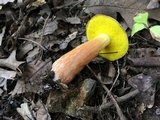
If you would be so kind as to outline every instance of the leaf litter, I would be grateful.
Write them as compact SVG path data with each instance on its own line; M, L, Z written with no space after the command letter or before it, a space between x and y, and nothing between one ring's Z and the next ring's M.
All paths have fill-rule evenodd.
M9 0L7 1L0 1L2 7L0 11L1 22L0 29L0 98L0 117L3 119L29 119L42 119L46 120L53 119L99 119L97 120L106 119L119 119L119 113L117 114L112 101L107 93L103 88L108 87L120 106L120 109L125 117L129 119L139 118L146 119L148 111L152 113L149 117L153 119L159 117L157 111L155 116L155 110L158 111L159 105L157 104L160 99L159 98L155 99L159 93L159 55L159 43L153 40L152 36L145 30L140 32L131 38L131 29L133 25L133 18L135 14L141 11L148 11L151 24L153 23L158 25L160 20L159 5L157 1L150 0L138 0L140 1L132 0L128 1L124 0L119 1L91 0L58 0L47 1L41 0L34 0L18 1ZM130 46L128 54L117 62L109 62L98 56L86 67L80 72L69 86L67 90L63 91L55 84L50 81L52 63L61 56L82 43L86 41L85 30L86 22L95 14L104 14L113 17L119 21L126 31L129 38ZM96 82L98 78L102 83ZM127 104L122 104L126 102L127 100Z

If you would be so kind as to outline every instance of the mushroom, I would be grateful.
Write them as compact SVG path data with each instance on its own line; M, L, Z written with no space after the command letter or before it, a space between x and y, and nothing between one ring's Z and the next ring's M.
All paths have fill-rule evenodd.
M101 56L111 61L117 60L125 55L128 49L128 38L125 32L119 23L114 19L108 16L100 14L98 14L91 18L91 19L87 24L86 29L86 33L88 41L80 45L62 56L57 60L53 63L51 72L52 70L54 73L54 78L53 80L57 83L61 83L65 85L70 83L71 81L75 76L77 74L83 69L85 65L86 65L94 58L99 54Z

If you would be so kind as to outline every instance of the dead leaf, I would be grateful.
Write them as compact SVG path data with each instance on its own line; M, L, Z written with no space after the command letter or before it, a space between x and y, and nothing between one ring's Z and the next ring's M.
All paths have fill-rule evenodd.
M34 48L33 49L33 50L29 52L28 51L28 56L26 58L27 63L34 61L36 58L37 60L37 57L39 53L39 49L40 48L36 47Z
M12 79L16 76L16 72L15 71L11 71L0 68L0 77L2 77L6 79Z
M3 38L5 31L6 27L3 27L2 32L0 35L0 46L1 46Z
M159 7L159 5L158 0L150 0L150 1L147 6L147 9L154 9Z
M23 93L24 93L26 88L25 87L25 81L20 79L19 79L16 84L15 88L14 89L11 93L12 97L13 96L17 94L17 95Z
M138 89L140 91L139 100L139 101L145 105L149 108L152 108L154 104L155 99L156 85L156 83L155 85L157 77L156 74L157 76L156 72L152 71L148 71L150 72L144 74L142 73L132 77L128 80L128 82L134 89Z
M0 0L0 4L5 4L9 2L14 2L16 0Z
M50 19L46 25L44 32L44 35L53 34L55 31L56 30L58 29L58 23L56 19L52 20Z
M30 51L33 50L34 46L33 44L27 41L28 42L26 42L19 47L19 51L18 51L17 55L16 55L18 60L21 60L24 56L25 55Z
M98 5L103 5L104 4L104 0L86 0L85 3L85 5L91 6Z
M45 0L36 0L36 1L32 3L32 7L33 6L37 7L46 3Z
M22 9L23 9L29 4L33 3L33 2L37 0L18 0L17 2L19 7Z
M108 11L119 12L125 20L129 27L132 28L133 24L133 17L134 17L136 13L144 11L150 12L149 13L150 18L152 18L156 20L159 20L160 16L160 8L152 10L146 10L147 5L149 2L149 0L128 0L130 1L126 0L121 0L119 1L115 0L109 1L103 0L102 4L98 3L94 4L95 5L91 4L91 5L94 9L94 7L100 8L100 11L103 7L103 9L107 9ZM101 14L100 13L104 14L104 13L100 12L97 13ZM105 13L107 16L108 15L106 11ZM88 8L92 8L90 7L85 7ZM95 0L90 0L93 1ZM91 1L90 3L92 3Z
M34 61L28 64L28 67L27 65L26 70L24 74L25 80L26 80L25 85L25 89L27 92L42 93L44 91L43 86L44 86L42 81L46 79L45 78L49 73L51 69L52 65L52 63L51 59L46 59L46 61L38 61L35 65Z
M69 37L66 37L65 41L63 41L60 45L60 49L62 50L66 49L67 45L68 47L69 42L70 42L75 39L78 32L76 31L74 32L69 35L67 36Z
M71 24L81 24L81 20L77 17L69 17L65 19L67 20L66 21Z
M85 8L84 12L90 14L90 13L99 14L104 14L112 17L116 19L116 12L113 10L105 6L103 6L104 4L104 0L86 0L84 4L84 8Z
M0 87L3 87L3 90L7 91L7 79L0 77Z
M91 7L86 7L84 11L85 13L92 14L90 13L98 14L102 14L110 16L116 19L117 17L117 15L115 11L111 9L104 6L93 6Z
M139 74L135 76L134 76L128 80L128 82L134 89L138 89L139 91L143 91L143 92L147 90L153 85L154 81L151 76L147 75L145 75L142 73L140 74Z
M34 118L29 106L28 103L23 103L20 105L21 106L17 108L17 112L22 116L24 120L34 120Z
M4 92L0 87L0 95L1 97L3 92Z
M21 61L17 61L15 55L16 57L16 50L13 50L9 57L6 59L0 59L0 66L2 67L6 67L16 71L18 69L19 65L23 64L25 62Z
M51 118L48 112L46 106L42 103L43 102L39 99L37 103L35 105L36 109L37 109L35 117L37 120L51 120Z

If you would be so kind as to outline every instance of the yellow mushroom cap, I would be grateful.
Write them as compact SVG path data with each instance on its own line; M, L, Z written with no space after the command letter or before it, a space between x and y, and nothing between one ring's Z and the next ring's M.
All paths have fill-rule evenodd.
M127 53L128 47L128 38L125 31L123 29L121 25L114 19L108 16L100 14L98 14L91 18L91 19L87 24L86 31L87 39L90 40L91 40L100 34L107 34L109 36L110 40L110 44L103 49L99 52L99 55L111 61L117 60L118 59L122 57Z

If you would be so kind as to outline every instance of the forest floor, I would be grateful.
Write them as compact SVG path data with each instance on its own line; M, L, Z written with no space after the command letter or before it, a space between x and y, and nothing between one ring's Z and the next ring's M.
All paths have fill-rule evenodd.
M128 0L111 1L99 0L28 0L23 1L17 0L8 0L4 1L0 0L1 7L0 12L0 119L9 120L36 120L50 120L48 119L57 120L126 120L160 120L160 85L159 81L160 75L160 43L152 37L148 29L144 29L138 32L132 37L131 36L132 27L134 23L133 19L136 14L140 12L147 12L149 15L148 22L149 26L160 25L160 8L157 8L148 10L147 7L149 0ZM112 62L99 56L95 58L77 74L73 81L68 84L68 88L64 89L59 85L53 82L52 79L54 76L51 71L53 63L64 54L87 41L86 34L86 24L95 14L103 14L114 18L120 23L127 34L129 43L129 49L125 56L118 60ZM114 53L106 53L109 54L116 54Z

